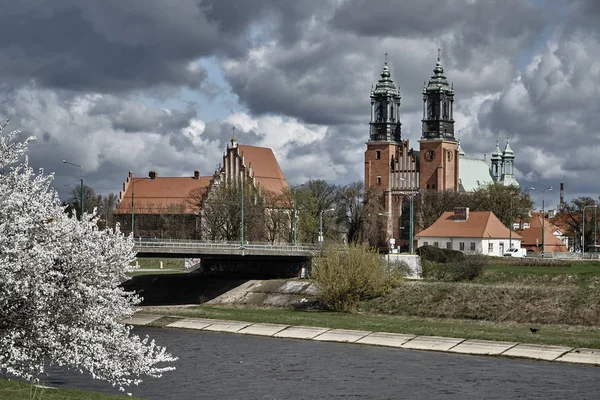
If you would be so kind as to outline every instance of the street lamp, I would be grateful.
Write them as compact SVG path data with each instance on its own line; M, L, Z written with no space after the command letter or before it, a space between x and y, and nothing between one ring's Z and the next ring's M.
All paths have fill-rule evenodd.
M582 224L583 222L582 231L582 259L584 259L585 251L585 212L586 208L591 207L597 209L597 204L592 204L594 205L586 205L583 207L582 216Z
M244 196L244 180L242 175L240 175L241 196L241 244L241 248L244 248L244 227L245 223L244 218L244 205L245 201Z
M323 241L323 213L331 211L335 211L334 207L329 209L323 210L320 213L320 223L319 236L318 240L321 244Z
M542 248L541 257L544 258L545 252L545 212L544 207L545 209L545 204L544 193L547 191L552 191L552 187L551 186L543 190L541 190L542 196ZM532 187L531 190L535 192L536 189Z
M81 206L81 218L83 218L84 208L84 196L83 175L83 169L81 165L77 164L64 160L61 162L67 164L81 168L80 169L81 176L80 181L81 186L80 186Z

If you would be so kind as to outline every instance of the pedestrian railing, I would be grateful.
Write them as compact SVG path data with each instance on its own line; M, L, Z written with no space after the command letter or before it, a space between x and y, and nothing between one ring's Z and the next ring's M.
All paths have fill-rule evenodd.
M135 238L135 248L140 249L156 248L191 249L238 250L258 250L266 252L285 252L283 251L296 252L302 251L309 252L314 252L321 247L317 245L307 244L271 244L263 242L247 242L243 244L239 242L209 241L205 241L184 239L180 240L174 239L163 239Z

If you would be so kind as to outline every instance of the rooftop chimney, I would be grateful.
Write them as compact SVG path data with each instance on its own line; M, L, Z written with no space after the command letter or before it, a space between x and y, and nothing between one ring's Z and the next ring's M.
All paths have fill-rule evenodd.
M199 170L195 170L194 172L194 176L193 176L195 180L198 180L200 176L200 174Z
M149 171L149 178L153 180L157 178L157 172L153 170L151 171Z
M468 219L469 215L469 208L467 207L455 207L454 210L454 221L465 221Z
M560 183L560 204L561 206L564 205L564 183Z

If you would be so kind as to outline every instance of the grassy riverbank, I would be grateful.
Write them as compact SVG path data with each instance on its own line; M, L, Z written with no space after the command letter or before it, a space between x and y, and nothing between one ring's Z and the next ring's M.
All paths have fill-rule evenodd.
M331 328L389 332L478 339L497 340L581 347L600 348L600 262L528 261L528 265L519 265L514 260L504 261L504 265L486 265L484 273L473 281L463 282L433 281L428 280L403 283L388 295L361 303L356 313L340 313L272 308L200 305L188 307L148 307L143 311L162 315L223 319L282 324L320 326ZM159 320L156 325L165 324L166 320ZM539 329L533 334L530 328Z
M318 326L336 329L347 329L451 337L519 342L580 347L600 348L600 327L580 326L553 324L536 325L519 323L501 323L482 321L418 317L398 315L377 315L365 313L339 313L269 308L230 308L211 306L201 306L175 307L145 307L143 312L169 316L233 320L257 323L274 323L290 325ZM529 330L534 326L540 330L535 335ZM160 318L154 325L165 326ZM167 323L175 321L170 318Z
M95 392L77 390L53 388L39 387L34 386L33 390L35 394L33 398L36 400L40 399L43 400L104 400L141 399L136 397L113 395ZM29 399L30 387L28 383L20 381L0 379L0 399L5 400L18 400Z

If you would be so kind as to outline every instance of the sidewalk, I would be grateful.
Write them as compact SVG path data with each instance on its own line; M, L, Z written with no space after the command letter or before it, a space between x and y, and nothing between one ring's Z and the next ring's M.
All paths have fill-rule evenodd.
M600 365L600 349L578 348L534 344L454 338L431 336L421 336L402 334L324 328L320 327L297 326L197 318L182 318L165 326L167 327L264 336L279 338L289 338L322 341L351 343L408 349L425 350L478 355L488 355L527 358L541 360L596 365ZM143 326L151 324L164 316L139 313L122 322L132 325Z

